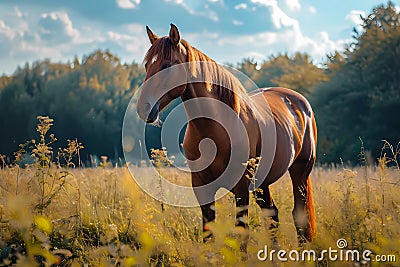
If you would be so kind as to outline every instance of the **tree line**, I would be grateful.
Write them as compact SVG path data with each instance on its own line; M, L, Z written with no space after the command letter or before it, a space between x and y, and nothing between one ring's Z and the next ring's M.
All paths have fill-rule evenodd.
M244 59L234 66L247 75L260 87L268 87L279 86L291 88L305 95L313 105L319 130L318 160L323 163L337 162L341 159L356 162L361 146L360 138L366 150L370 150L373 159L379 157L382 140L387 140L395 145L400 139L400 122L397 117L400 105L400 16L392 2L374 8L370 15L362 19L362 31L353 30L353 40L345 47L344 52L336 51L329 55L323 65L315 65L309 55L303 53L274 55L258 65L252 58ZM85 146L82 156L83 160L89 160L90 155L106 155L111 159L122 157L121 136L123 116L130 100L145 78L145 71L140 63L134 62L130 64L122 63L120 59L109 51L97 50L90 54L66 63L54 63L49 60L40 61L17 68L13 75L0 77L0 154L5 154L11 159L19 144L35 136L36 116L47 115L55 120L53 131L61 143L68 139L78 138ZM160 145L156 135L159 129L152 127L149 144Z

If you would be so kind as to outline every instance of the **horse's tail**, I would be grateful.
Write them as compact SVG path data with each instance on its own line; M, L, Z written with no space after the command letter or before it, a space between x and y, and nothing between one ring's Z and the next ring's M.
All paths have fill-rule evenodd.
M309 176L307 179L306 189L307 193L306 206L305 206L308 216L308 222L306 234L306 239L311 242L313 238L316 234L316 219L314 206L312 194L312 189L311 180Z

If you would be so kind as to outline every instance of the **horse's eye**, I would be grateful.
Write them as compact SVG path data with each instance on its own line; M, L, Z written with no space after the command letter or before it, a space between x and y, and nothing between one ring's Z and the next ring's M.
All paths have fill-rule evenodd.
M162 65L162 70L166 69L167 68L171 67L171 64L170 63L166 63Z

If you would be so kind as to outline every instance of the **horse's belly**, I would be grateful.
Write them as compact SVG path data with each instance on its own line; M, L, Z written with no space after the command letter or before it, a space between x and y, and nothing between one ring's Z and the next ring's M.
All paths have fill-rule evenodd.
M295 153L296 153L294 144L292 142L290 137L287 132L277 127L276 131L276 145L275 152L273 156L272 163L270 169L269 169L265 178L264 183L271 184L278 180L279 178L283 176L290 166L293 161L295 157Z

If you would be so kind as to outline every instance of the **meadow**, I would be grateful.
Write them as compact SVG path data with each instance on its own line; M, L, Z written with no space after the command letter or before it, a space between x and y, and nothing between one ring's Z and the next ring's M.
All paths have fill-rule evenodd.
M300 266L400 266L400 171L398 163L399 149L385 142L378 164L369 163L361 146L360 167L332 166L317 166L312 173L312 181L317 220L317 236L312 242L299 249L291 212L293 208L292 185L287 174L270 188L279 210L280 220L279 230L272 233L268 226L268 220L251 198L248 221L250 225L247 258L245 262L240 250L241 234L234 226L234 198L230 193L218 200L215 205L217 216L216 222L210 226L215 234L215 241L202 244L200 208L184 208L165 205L155 200L142 191L132 178L127 167L114 166L105 158L96 168L83 168L79 166L79 152L84 146L76 140L70 140L67 147L56 150L57 140L51 133L52 120L46 117L40 117L37 129L39 137L21 145L16 154L16 163L8 166L2 156L0 174L0 265L37 266ZM316 250L318 257L324 249L337 249L337 239L346 239L348 249L361 251L372 250L371 261L332 261L326 258L319 261L306 260L299 263L294 261L280 262L275 257L275 261L260 261L256 256L267 244L270 249L292 251ZM159 163L157 167L177 183L188 184L190 179L189 175L182 175L172 168L164 166L161 153L153 159ZM22 164L27 153L34 162L30 164ZM386 262L378 262L376 256L386 256ZM276 242L271 242L272 236L276 236Z

